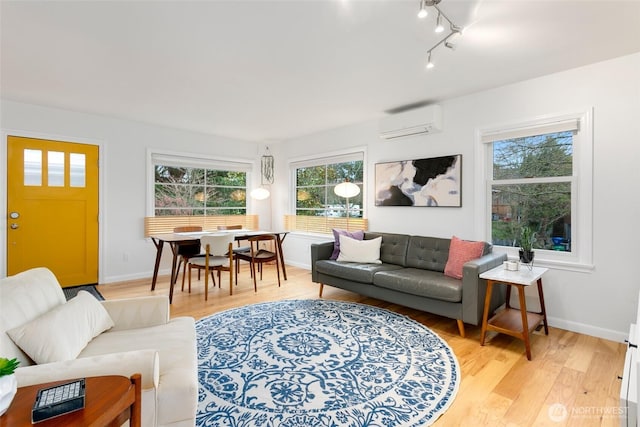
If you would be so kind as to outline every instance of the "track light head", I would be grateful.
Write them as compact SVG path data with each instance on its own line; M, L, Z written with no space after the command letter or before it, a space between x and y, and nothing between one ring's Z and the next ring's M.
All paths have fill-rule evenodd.
M426 10L426 6L424 3L424 1L422 1L421 4L419 11L417 15L418 18L423 19L427 17L428 15L428 11Z
M436 26L434 30L436 33L440 33L444 31L444 27L442 24L442 16L440 11L438 14Z
M447 42L444 43L444 46L452 50L455 50L456 46L456 45L452 43L447 41Z
M428 55L428 59L426 67L427 69L431 69L435 66L431 59L431 51L429 51Z

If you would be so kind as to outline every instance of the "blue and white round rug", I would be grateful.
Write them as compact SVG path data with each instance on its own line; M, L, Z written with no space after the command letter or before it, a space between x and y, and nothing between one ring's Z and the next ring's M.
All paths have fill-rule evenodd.
M270 427L331 427L344 426L361 427L423 426L434 422L454 400L460 381L459 365L451 349L443 340L426 327L407 317L387 310L361 304L324 300L288 300L252 305L215 314L197 322L199 394L197 426Z

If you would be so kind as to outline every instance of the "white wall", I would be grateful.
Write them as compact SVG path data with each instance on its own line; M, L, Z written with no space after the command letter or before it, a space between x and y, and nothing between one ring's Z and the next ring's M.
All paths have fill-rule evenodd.
M475 135L477 129L507 122L515 122L552 114L578 112L593 107L594 123L593 259L595 268L587 273L553 269L545 277L545 300L551 325L566 329L621 341L627 336L629 323L635 318L640 280L633 267L637 259L636 250L640 236L636 224L640 207L640 53L600 63L441 102L444 117L443 132L427 136L412 137L390 142L379 139L377 122L364 123L311 135L286 142L280 149L287 152L289 158L317 155L356 146L367 146L367 166L368 176L366 213L372 230L445 237L454 235L470 239L483 239L482 232L477 226L474 193L475 181L480 178L476 172ZM373 164L385 161L437 156L449 154L463 154L462 193L462 208L374 207L373 202ZM289 263L301 266L309 266L309 243L327 238L290 235L285 243L286 256ZM289 212L288 175L286 160L278 162L277 191L284 193L277 196L282 202L273 208L274 220Z
M3 100L1 104L0 127L3 133L34 136L55 139L81 141L100 144L102 152L101 165L102 193L100 197L101 206L100 283L104 283L148 277L152 274L155 257L155 248L152 242L144 237L143 219L147 214L147 174L146 165L148 148L182 152L254 162L254 167L260 167L257 163L260 147L255 143L155 126L134 122L31 105ZM4 195L6 190L6 139L0 143L0 187ZM260 215L261 222L270 223L270 212L268 204L249 201L252 212ZM163 259L163 272L170 268L171 251L165 247ZM0 232L0 253L4 254L6 245L6 227L1 227ZM0 263L0 276L6 274L6 260L3 254ZM6 218L6 200L3 196L0 205L1 214ZM253 180L259 183L259 174L253 173Z

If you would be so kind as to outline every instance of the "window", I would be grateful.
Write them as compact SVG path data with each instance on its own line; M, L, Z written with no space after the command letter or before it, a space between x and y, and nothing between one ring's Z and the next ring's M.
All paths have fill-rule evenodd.
M154 197L153 204L153 212L155 216L183 216L246 215L246 202L247 176L250 165L230 162L166 155L152 152L153 180Z
M534 231L533 250L544 251L542 258L551 261L557 261L591 263L591 253L587 244L591 239L590 231L591 215L591 167L590 163L591 139L586 122L588 115L576 115L539 121L509 128L481 132L481 140L484 145L487 161L485 207L488 219L487 239L498 247L502 247L514 257L520 245L520 234L522 227L527 226Z
M364 152L360 151L329 157L295 162L291 163L291 168L293 187L292 199L295 204L295 215L289 215L285 217L285 225L288 230L304 231L322 233L331 233L331 228L366 229L366 222L363 209L364 203L363 187L364 167ZM347 180L360 188L360 194L347 199L336 195L334 191L335 186Z
M301 216L348 217L363 217L363 195L362 191L363 177L363 163L361 152L359 156L355 156L351 159L339 158L324 159L321 164L302 165L295 168L295 187L296 215ZM347 199L339 196L334 193L335 186L345 181L345 179L359 186L361 190L357 196Z

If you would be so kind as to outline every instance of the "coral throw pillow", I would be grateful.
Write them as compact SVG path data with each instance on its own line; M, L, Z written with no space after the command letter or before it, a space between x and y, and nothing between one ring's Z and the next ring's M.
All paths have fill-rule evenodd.
M334 249L332 254L330 257L331 260L336 260L340 252L340 241L339 236L343 235L360 241L364 239L364 230L359 230L351 232L346 230L338 229L333 229L334 239Z
M485 244L484 242L466 241L453 236L451 240L448 259L445 268L444 274L457 279L462 279L463 275L463 265L467 262L482 256Z

